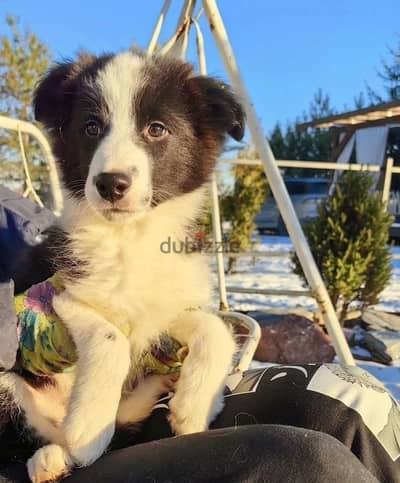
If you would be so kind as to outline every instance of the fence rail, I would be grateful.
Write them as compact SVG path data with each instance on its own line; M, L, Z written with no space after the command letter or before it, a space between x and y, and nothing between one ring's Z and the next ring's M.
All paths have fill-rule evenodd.
M382 200L387 204L389 213L396 215L400 214L400 192L391 192L390 189L393 174L400 174L400 167L394 165L393 158L388 157L383 166L379 165L360 163L338 163L323 161L283 160L276 160L276 163L279 168L297 168L312 169L334 171L348 171L384 173L384 184L382 192ZM221 159L222 162L235 165L246 165L255 166L262 165L261 160L245 159Z
M379 165L375 165L354 163L338 163L323 161L314 161L292 160L281 160L277 159L276 162L277 166L281 168L304 168L308 169L331 170L344 171L342 170L360 171L379 172L385 169ZM237 158L239 159L222 159L221 161L225 163L237 165L262 165L261 160L243 159ZM397 172L400 173L400 168L393 168L393 172Z
M276 160L276 163L279 168L298 168L339 171L376 172L384 172L384 185L382 193L382 200L386 203L388 211L394 215L400 214L400 194L398 191L390 192L390 188L393 174L400 174L400 167L393 166L393 158L388 157L384 166L358 163L336 163L323 161L283 160ZM295 297L300 296L311 296L311 291L288 290L272 289L246 288L234 286L227 286L227 292L232 293L291 296ZM255 251L227 253L226 255L231 258L267 258L269 257L284 258L294 253L294 249L287 251ZM262 166L261 160L240 159L221 159L223 163L234 165ZM400 260L400 254L392 254L392 260Z

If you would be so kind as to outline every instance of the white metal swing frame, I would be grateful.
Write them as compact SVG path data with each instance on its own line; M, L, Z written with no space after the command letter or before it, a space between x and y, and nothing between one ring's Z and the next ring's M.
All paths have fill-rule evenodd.
M22 137L23 134L27 135L36 140L48 165L49 170L50 186L52 201L52 209L56 215L60 215L63 208L63 197L55 160L52 153L49 143L39 128L29 122L11 118L4 116L0 116L0 128L6 129L17 132L19 144L24 170L26 189L23 194L26 198L30 193L39 206L44 206L34 187L31 178Z
M199 70L201 74L206 74L206 66L203 37L198 22L200 16L204 10L217 47L235 90L243 103L251 136L253 143L259 154L271 189L301 264L313 297L317 301L323 318L337 354L341 362L350 365L355 365L354 360L323 281L307 242L275 160L274 156L262 130L239 70L216 0L202 0L202 7L196 18L192 17L197 0L185 0L181 12L174 35L161 49L160 54L169 52L184 60L188 43L189 31L191 24L195 25L197 43ZM221 243L222 239L218 199L218 190L215 175L211 182L213 233L214 243ZM228 311L228 304L226 291L223 253L216 253L220 306L222 315ZM148 54L152 55L155 51L163 24L172 0L165 0L148 46ZM251 342L256 340L259 335L256 328Z

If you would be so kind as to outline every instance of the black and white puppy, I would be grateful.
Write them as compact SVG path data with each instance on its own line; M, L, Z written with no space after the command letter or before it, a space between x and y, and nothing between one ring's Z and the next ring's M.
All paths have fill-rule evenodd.
M57 479L76 465L88 465L99 457L109 445L116 425L134 423L147 417L166 384L162 376L151 376L126 395L129 381L137 377L135 362L165 331L189 348L170 406L170 422L176 434L204 431L222 407L222 391L235 349L233 337L221 319L206 310L212 293L207 260L199 253L165 253L159 248L165 240L183 241L202 208L209 179L227 134L238 140L243 137L244 123L242 108L227 85L214 79L195 75L190 65L170 58L149 58L128 52L97 57L83 54L77 61L59 64L51 70L38 87L34 101L35 114L49 132L65 191L65 210L59 226L49 238L54 263L66 289L54 299L54 308L66 325L76 344L78 359L74 375L55 375L52 384L38 389L11 372L1 377L0 384L24 412L26 421L48 444L38 449L28 463L29 478L35 482Z

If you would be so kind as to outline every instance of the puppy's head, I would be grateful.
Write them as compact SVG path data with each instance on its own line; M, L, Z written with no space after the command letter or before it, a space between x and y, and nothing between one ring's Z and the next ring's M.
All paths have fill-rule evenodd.
M215 79L194 75L190 65L170 58L149 58L127 52L122 54L101 56L81 55L76 61L59 64L51 70L39 85L34 98L35 117L49 130L55 154L59 164L64 186L71 196L87 203L107 220L114 221L136 218L162 202L197 189L208 181L227 134L239 141L243 136L244 126L243 110L227 85Z

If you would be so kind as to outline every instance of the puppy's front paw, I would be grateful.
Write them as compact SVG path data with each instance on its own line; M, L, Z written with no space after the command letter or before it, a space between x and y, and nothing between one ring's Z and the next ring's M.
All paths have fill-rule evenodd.
M70 472L72 468L72 462L65 449L58 445L54 444L49 444L37 450L27 463L27 468L30 480L34 483L56 482L67 476Z
M200 400L189 397L181 397L178 393L169 402L170 413L168 417L172 429L176 435L180 435L201 432L208 429L207 411L204 411Z

